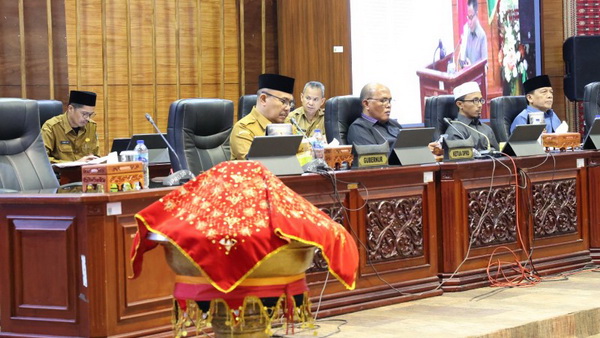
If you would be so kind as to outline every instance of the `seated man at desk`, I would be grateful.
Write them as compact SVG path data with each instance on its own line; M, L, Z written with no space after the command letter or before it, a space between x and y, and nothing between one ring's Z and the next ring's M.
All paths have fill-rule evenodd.
M235 124L230 135L231 156L231 160L245 160L253 140L257 136L264 136L266 131L267 125L273 123L284 123L286 118L290 112L291 106L294 105L293 95L294 79L289 77L276 74L263 74L259 76L259 89L257 93L257 101L251 112Z
M319 129L325 136L324 114L324 110L321 108L325 101L325 87L321 82L315 81L310 81L305 84L303 91L301 95L302 106L290 113L286 119L286 123L292 123L291 121L292 117L302 130L302 133L309 137L313 137L314 130Z
M368 83L362 89L360 95L360 99L362 106L362 112L361 117L356 119L349 127L347 135L347 144L366 145L382 144L388 142L391 150L399 132L402 127L395 119L390 119L392 103L392 97L389 88L383 84L375 83Z
M492 148L499 151L498 143L494 134L490 126L484 124L479 120L482 109L485 102L478 84L475 82L467 82L454 88L453 92L455 99L455 103L458 107L459 113L456 120L453 121L446 131L448 140L463 139L467 139L470 137L474 142L474 148L480 151Z
M395 119L390 119L392 103L392 98L391 93L388 87L379 83L369 83L363 87L360 94L360 98L362 106L362 112L361 117L357 118L349 127L347 135L347 143L355 145L369 145L382 144L388 141L390 152L393 148L401 126ZM438 142L432 142L428 146L431 151L435 153L441 148Z
M517 125L529 124L529 117L531 113L543 113L546 126L545 132L551 133L555 132L557 127L562 123L556 114L552 109L553 101L553 91L549 77L546 75L541 75L536 77L529 79L523 83L523 87L526 94L528 105L513 121L510 128L510 133L512 133Z
M65 113L54 117L45 122L41 129L42 136L48 157L51 163L79 161L86 162L97 158L99 146L96 131L97 129L96 122L91 119L95 114L96 94L88 91L71 91L67 108Z

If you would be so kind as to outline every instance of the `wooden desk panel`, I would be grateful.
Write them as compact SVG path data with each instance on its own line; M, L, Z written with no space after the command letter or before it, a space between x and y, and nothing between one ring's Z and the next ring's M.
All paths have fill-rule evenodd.
M132 236L136 230L133 215L172 189L156 189L128 193L110 194L73 194L39 195L10 194L0 195L0 304L1 336L47 335L58 336L104 337L124 334L129 337L147 335L171 331L170 322L174 276L167 265L162 250L155 250L145 257L143 275L134 281L127 278L131 273L128 261ZM121 204L121 215L107 216L107 203Z
M588 164L589 190L589 201L590 209L589 207L590 235L590 250L593 262L596 264L600 264L600 152L596 151L591 155Z
M520 158L515 159L517 167L525 173L520 181L523 188L515 189L513 176L506 167L497 162L492 183L493 160L484 160L459 163L442 163L441 168L441 180L443 257L440 263L444 291L456 291L489 285L486 270L492 252L499 247L504 246L515 252L520 261L526 261L530 254L537 272L547 274L580 267L590 261L589 246L588 192L587 168L578 166L586 161L591 152L569 152L543 156ZM513 261L514 257L505 250L494 256L503 261ZM513 169L509 159L499 159L503 163ZM519 244L519 230L524 245ZM469 252L469 241L472 236L473 243ZM519 205L514 202L518 197Z
M366 170L356 170L337 173L337 197L330 179L317 175L283 178L285 183L346 227L358 241L360 261L356 290L348 291L338 282L326 274L326 263L318 254L315 259L315 265L307 274L313 305L317 304L319 296L325 284L324 296L320 305L319 316L327 316L442 294L436 289L439 285L437 260L438 248L436 195L437 185L433 180L438 169L438 164L429 166L395 167ZM431 177L431 182L424 183L424 176Z

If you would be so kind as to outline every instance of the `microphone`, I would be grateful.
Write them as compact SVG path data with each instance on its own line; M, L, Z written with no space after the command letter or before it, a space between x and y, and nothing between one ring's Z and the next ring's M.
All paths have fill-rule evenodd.
M163 185L167 186L171 186L178 182L179 185L180 180L185 179L192 179L196 176L190 171L185 169L181 169L176 172L166 177L163 181ZM145 113L145 118L147 119L164 141L170 151L175 157L179 166L179 169L183 167L181 163L180 159L174 149L166 139L163 134L155 123L153 119L149 113Z
M467 138L464 134L459 131L452 123L456 121L453 121L446 117L444 117L443 120L446 123L451 127L460 135L463 140L466 140Z
M490 152L491 152L490 147L491 149L491 146L489 138L485 134L470 126L462 122L457 120L458 121L452 121L459 123L481 135L483 135L487 141L487 151Z
M309 138L304 131L299 125L295 119L296 118L291 117L290 120L292 123L301 134L307 139Z

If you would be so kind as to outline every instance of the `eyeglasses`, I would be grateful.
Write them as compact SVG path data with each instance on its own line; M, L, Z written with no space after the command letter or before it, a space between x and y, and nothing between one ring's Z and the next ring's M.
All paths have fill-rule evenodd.
M470 102L474 104L479 103L482 105L483 105L487 102L486 101L484 98L480 98L478 99L462 100L464 102Z
M365 100L372 100L377 101L384 105L389 104L387 103L392 104L393 100L392 98L383 98L379 99L373 98L368 98Z
M477 14L473 14L471 15L467 15L467 17L469 20L473 20L474 17L475 19L476 15Z
M86 112L80 111L80 114L86 119L90 119L96 115L96 113L94 112Z
M295 101L284 98L279 97L268 92L262 92L266 95L277 99L285 106L294 107L295 105Z

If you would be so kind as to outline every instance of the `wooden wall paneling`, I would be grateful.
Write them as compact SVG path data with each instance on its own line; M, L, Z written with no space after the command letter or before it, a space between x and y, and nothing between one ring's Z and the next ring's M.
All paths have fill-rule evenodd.
M127 102L128 98L128 87L126 84L112 85L108 86L108 90L106 96L110 98L104 114L104 118L109 121L109 129L106 131L107 139L111 140L115 138L124 137L130 137L133 131L131 125L130 127L128 116L129 114ZM98 113L95 118L95 120L99 119L101 110L96 105L96 110ZM151 104L151 96L146 98L149 99Z
M156 1L156 48L157 70L157 84L163 85L168 84L176 85L176 71L175 62L176 52L175 43L176 38L175 34L173 18L175 17L175 2L171 1ZM177 88L172 88L175 90L173 93L177 92Z
M76 19L80 30L79 35L81 46L79 52L80 58L78 67L82 77L78 79L80 90L86 90L90 86L95 86L102 85L103 76L102 31L102 1L83 1L79 0L78 5L81 16Z
M351 56L350 33L350 16L348 0L338 0L326 1L310 0L293 2L279 0L278 5L278 25L280 73L296 78L294 96L298 101L305 82L313 80L321 81L326 87L326 96L328 97L351 94ZM333 46L343 46L344 53L333 53Z
M180 1L179 6L179 29L180 53L179 57L180 61L180 80L181 86L188 85L193 85L197 84L198 76L197 70L198 66L198 61L197 63L199 49L197 47L198 39L197 37L200 33L197 24L197 7L198 3L194 0ZM197 94L183 93L182 87L181 98L197 97Z
M66 20L65 5L65 1L49 1L51 4L52 26L53 72L54 95L47 98L58 100L62 102L64 107L68 101L68 97L69 93L68 88L69 83L67 61Z
M264 0L264 8L265 32L264 34L265 47L262 52L264 59L264 73L279 73L280 70L279 65L279 57L278 53L279 49L278 24L278 11L277 13L278 5L277 0Z
M541 10L542 54L542 73L550 76L554 91L554 101L553 108L561 120L566 119L566 104L567 100L564 95L563 80L565 72L565 68L562 53L562 46L564 39L564 24L563 1L540 1Z
M0 1L0 13L2 13L2 18L0 21L0 37L3 41L0 44L0 96L5 97L21 97L20 49L19 26L18 3L14 1Z
M47 44L48 62L49 91L49 98L53 99L55 94L54 91L54 64L53 41L53 24L52 11L51 0L46 0L46 16L47 24L48 40Z
M26 55L25 46L26 48L25 39L24 6L24 0L18 0L18 7L19 29L19 45L20 57L20 69L19 69L21 77L21 97L27 97L27 90L26 67Z

